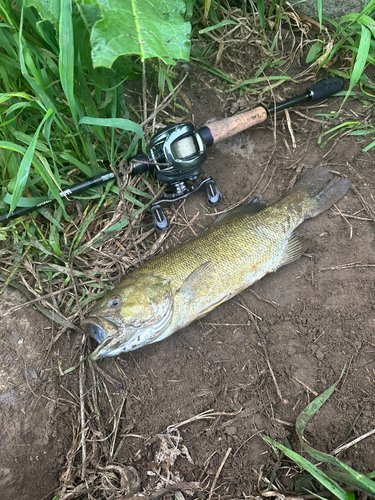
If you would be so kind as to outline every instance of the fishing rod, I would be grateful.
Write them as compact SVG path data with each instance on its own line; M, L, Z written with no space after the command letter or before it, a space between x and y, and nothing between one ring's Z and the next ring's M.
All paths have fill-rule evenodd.
M151 203L151 213L155 227L159 231L167 230L169 223L160 203L177 201L185 198L202 187L206 188L207 199L209 206L215 206L221 203L222 196L214 180L210 177L199 182L198 178L202 173L202 165L207 157L206 148L267 120L271 116L280 111L307 101L316 101L324 99L342 90L344 86L344 79L340 77L333 77L314 84L302 94L268 107L260 106L254 109L204 126L198 129L193 123L187 123L169 126L163 129L153 136L150 142L148 151L135 156L130 161L130 170L132 175L142 174L150 170L155 170L157 179L169 186L164 199ZM122 174L118 168L105 173L97 175L77 184L73 184L68 188L58 193L62 199L74 195L108 182ZM45 207L55 202L55 197L41 202L31 207L18 207L13 211L7 214L0 215L0 223L25 215L40 208Z

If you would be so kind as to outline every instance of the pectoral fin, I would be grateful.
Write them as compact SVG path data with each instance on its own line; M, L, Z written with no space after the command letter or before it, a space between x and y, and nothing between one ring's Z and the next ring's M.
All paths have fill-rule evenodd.
M178 293L185 296L189 300L194 300L199 293L199 289L207 285L207 281L208 275L207 271L211 265L211 262L206 262L197 268L187 277L178 291Z

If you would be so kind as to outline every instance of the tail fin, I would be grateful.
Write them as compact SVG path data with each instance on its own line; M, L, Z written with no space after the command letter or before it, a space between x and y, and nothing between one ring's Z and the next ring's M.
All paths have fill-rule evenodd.
M303 191L307 196L316 200L316 204L307 211L305 218L310 218L318 215L329 208L345 195L349 188L351 183L349 179L342 178L332 173L330 169L322 165L318 165L303 175L293 188L293 190Z

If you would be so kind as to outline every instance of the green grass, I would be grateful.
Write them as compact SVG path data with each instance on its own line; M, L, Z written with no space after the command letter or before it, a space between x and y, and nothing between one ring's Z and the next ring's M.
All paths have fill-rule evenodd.
M117 163L135 154L141 145L144 136L132 104L125 102L124 84L142 76L142 60L160 54L161 59L186 56L179 45L189 44L185 37L186 25L176 7L173 11L174 18L166 21L174 33L170 37L178 49L175 55L171 46L168 55L161 43L148 52L142 44L128 53L126 31L121 39L124 46L108 49L110 32L99 25L108 15L105 5L100 11L97 2L64 0L50 0L48 10L40 0L0 0L0 127L1 213L11 212L16 206L25 206L52 196L61 207L63 219L68 220L64 202L59 195L60 191L74 183L108 169L109 164ZM159 91L163 90L165 83L170 83L169 72L159 60L149 63L149 74L158 80ZM147 18L147 24L141 18L133 22L143 36L147 38L147 29L152 27L152 19ZM98 58L112 51L113 60L105 67L99 67ZM90 194L80 198L84 207L97 198L99 193ZM118 22L123 21L122 28L130 30L132 26L126 15L122 20L120 9ZM48 217L57 228L60 223L51 213ZM110 11L112 23L117 4L113 4ZM147 0L138 7L147 8ZM155 16L154 24L161 24ZM91 50L92 45L96 50L95 54ZM184 4L179 0L180 9ZM154 16L159 15L155 8ZM74 212L68 216L74 218Z
M137 153L144 145L138 98L131 90L135 80L139 89L142 76L142 63L146 64L149 86L162 96L165 86L169 92L173 89L174 75L171 64L186 57L186 52L178 52L182 43L175 43L176 52L166 53L164 47L158 46L156 53L141 54L116 47L114 63L107 56L107 67L96 64L111 32L103 28L98 7L104 1L49 0L47 9L39 0L0 0L0 213L7 213L17 207L28 207L54 196L57 204L51 209L39 209L38 218L26 216L9 222L0 229L0 239L4 243L0 255L3 272L0 276L3 291L10 282L27 295L43 313L65 328L72 328L80 313L94 300L104 295L122 270L109 261L97 266L96 255L89 250L108 244L114 236L122 236L134 219L145 211L155 198L144 180L120 188L113 182L67 201L61 199L59 192L73 184L104 171ZM252 93L258 98L291 78L287 73L288 61L284 60L278 46L281 28L290 27L290 20L280 0L269 2L255 1L252 16L248 2L239 2L241 14L267 48L267 55L251 75L228 74L214 64L219 40L241 24L225 2L186 0L186 20L192 15L192 36L195 40L193 58L221 81L224 92ZM323 37L311 47L307 62L328 70L336 54L350 54L350 64L335 71L349 80L349 93L369 104L375 97L375 84L366 70L375 64L375 31L373 19L375 0L371 0L361 13L347 15L338 23L329 20L331 43L328 48ZM367 477L357 473L335 458L308 447L303 439L305 425L335 389L334 385L308 406L298 419L297 430L303 450L313 458L329 464L331 468L324 472L309 460L285 446L265 438L275 449L281 451L339 498L351 498L344 485L374 494L373 474ZM358 135L373 134L373 125L350 121L328 130L323 130L320 139L322 145L343 131ZM107 213L115 212L121 194L131 207L128 214L111 220ZM49 292L54 294L46 303L38 300ZM179 25L187 33L182 19L174 32L176 38ZM320 22L329 22L322 15L320 1ZM375 145L373 140L364 150ZM127 23L126 15L120 22ZM353 94L355 85L359 91Z
M374 476L374 472L367 475L359 473L334 456L317 450L310 446L304 436L304 432L309 421L319 410L322 406L330 397L341 380L344 373L345 368L341 374L340 378L330 387L309 404L299 415L296 422L296 430L301 449L309 455L310 460L297 453L288 446L283 445L265 436L262 437L269 445L273 447L276 453L280 451L291 460L303 471L307 473L340 500L354 500L355 496L352 490L354 490L365 493L371 496L375 496L375 482L370 479ZM321 463L329 466L324 472L320 466L313 464L311 458ZM322 498L318 494L317 498Z
M226 83L225 92L250 92L258 97L272 90L284 82L293 79L280 68L286 61L281 60L277 45L282 25L290 23L285 15L280 0L274 0L266 6L263 0L255 0L250 10L248 3L243 2L240 8L237 3L229 4L218 1L204 2L204 16L201 15L201 2L197 2L192 24L192 38L197 37L201 43L193 45L192 59L198 61L202 67ZM250 42L262 40L267 47L267 57L261 61L255 73L251 76L240 73L235 75L226 73L218 67L215 61L218 48L218 41L228 42L228 35L234 31L233 40L237 39L238 49L234 47L233 51L241 52L241 27L244 23L253 30L253 35ZM274 25L272 29L268 28L270 24ZM253 51L256 58L257 51Z
M327 37L321 36L319 41L313 44L307 56L307 62L317 62L319 68L329 68L334 58L338 53L347 54L350 58L350 65L342 71L334 71L339 74L349 79L349 86L346 97L348 97L356 84L358 83L362 92L370 97L374 98L375 84L373 80L366 72L366 68L371 67L375 65L375 22L374 18L375 10L375 0L371 0L363 9L361 12L348 14L344 16L337 22L323 15L320 4L319 13L320 17L328 28L331 37L328 41Z
M125 79L140 76L140 65L129 61L125 64L121 61L111 70L100 68L94 69L87 50L90 34L81 15L76 13L74 27L70 1L62 2L59 25L59 37L50 21L41 22L34 10L23 7L20 0L12 10L9 3L1 0L0 7L3 19L0 29L0 44L3 48L0 54L0 64L4 69L0 76L1 103L0 112L0 156L1 182L4 195L2 211L12 211L16 206L25 205L30 197L54 196L61 207L66 218L64 204L59 195L60 190L79 180L95 175L104 169L116 154L119 160L135 152L138 144L133 140L134 127L138 138L143 134L137 124L125 121L125 134L117 128L111 130L102 125L114 126L112 122L105 123L94 120L113 119L122 116L129 117L129 112L125 103L121 84ZM82 43L75 48L73 30L79 34Z
M108 43L100 29L100 13L95 2L86 1L52 0L48 11L39 0L16 1L0 0L0 138L0 184L1 190L0 213L6 213L18 206L29 206L53 196L63 212L40 210L50 225L51 231L61 231L62 222L75 217L75 212L67 214L59 192L74 183L108 169L108 165L116 163L133 155L141 148L142 131L139 125L140 120L131 103L126 102L123 91L129 81L142 78L141 59L127 55L119 56L110 67L94 67L96 59L91 51L91 44ZM212 32L218 40L241 23L231 18L233 11L221 2L214 1L208 2L188 0L187 15L192 15L192 36L200 36L200 43L195 44L193 57L201 62L203 67L226 82L226 92L250 92L261 95L292 78L281 68L283 61L278 60L277 45L281 24L287 25L289 21L279 2L274 0L265 9L264 2L254 2L254 15L247 18L268 46L269 55L254 74L238 79L210 63L218 45L209 37ZM313 45L308 56L309 61L318 60L321 54L325 54L318 67L327 67L338 51L349 51L352 55L351 65L344 74L350 81L349 92L357 82L370 101L373 96L375 85L365 73L366 65L374 65L375 49L375 24L371 17L375 8L375 0L371 0L361 13L345 16L339 24L331 21L333 46L329 52L324 51L323 41ZM168 83L168 91L172 89L171 71L161 60L155 59L148 64L150 74L160 92ZM104 187L95 192L90 192L80 198L84 208L102 197ZM248 7L243 3L242 17L247 15ZM11 232L16 227L12 222L8 228ZM2 240L6 237L3 229L0 233ZM162 57L164 48L157 47ZM55 238L54 251L59 247ZM117 53L127 52L118 47ZM357 133L371 133L368 129ZM372 141L367 148L374 146Z

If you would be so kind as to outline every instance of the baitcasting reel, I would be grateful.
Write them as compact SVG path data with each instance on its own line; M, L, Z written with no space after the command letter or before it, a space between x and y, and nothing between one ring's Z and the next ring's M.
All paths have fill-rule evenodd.
M155 227L159 231L165 231L169 226L169 222L161 206L162 203L174 202L185 198L205 185L209 206L215 206L221 203L222 196L214 180L210 177L198 182L199 177L202 173L202 164L207 159L206 148L206 141L204 141L204 133L201 135L201 128L198 132L193 122L165 127L159 133L155 134L150 142L148 154L137 155L131 162L132 168L132 173L141 173L147 170L152 166L155 170L157 179L168 185L164 199L159 200L151 205L151 213Z

